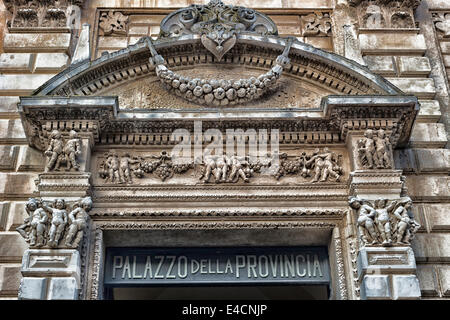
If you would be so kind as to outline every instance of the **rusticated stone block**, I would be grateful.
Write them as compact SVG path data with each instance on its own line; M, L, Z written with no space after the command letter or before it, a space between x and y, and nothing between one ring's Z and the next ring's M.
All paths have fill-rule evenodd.
M410 140L410 144L415 147L430 148L443 148L447 142L446 132L444 124L440 123L416 123L412 131Z
M65 53L38 53L36 57L35 69L34 72L58 72L62 70L68 63L69 56Z
M0 231L5 231L7 227L8 215L10 204L9 202L0 202Z
M19 97L15 96L0 96L0 115L3 114L7 115L12 114L17 114L17 104L19 101Z
M0 146L0 170L13 171L15 171L15 168L17 157L19 147L17 146Z
M361 54L377 54L381 53L386 54L409 54L413 53L420 54L424 54L427 48L425 42L424 36L420 34L414 34L392 33L384 32L386 33L359 34Z
M416 234L415 238L412 241L412 246L417 262L450 262L450 234L443 234Z
M18 198L28 197L32 196L36 190L36 186L34 181L37 177L37 174L10 173L0 173L0 193L3 193L4 197Z
M403 299L420 299L421 295L420 287L418 278L414 275L392 275L392 294L394 300Z
M385 299L389 299L391 295L390 291L388 275L365 275L360 287L361 299L366 300Z
M450 149L414 149L417 155L418 165L418 169L421 171L428 171L441 172L450 173Z
M440 204L424 204L424 213L426 217L427 222L431 232L441 231L450 231L450 203L442 203Z
M45 278L30 278L26 277L22 278L20 286L18 298L21 300L42 300L46 298L47 282L49 281Z
M7 53L13 52L16 53L27 52L25 53L44 52L66 52L69 47L71 37L70 33L41 33L43 34L35 33L30 34L20 33L9 33L5 34L3 50Z
M18 289L19 289L20 281L22 277L20 271L20 267L4 265L0 267L2 272L3 276L0 280L0 296L17 295Z
M40 172L44 171L46 159L42 152L38 150L32 148L28 146L22 146L19 154L18 161L18 171L35 171Z
M25 218L29 217L25 209L25 202L12 202L10 205L10 213L9 211L10 221L8 228L7 226L8 231L15 231L17 227L23 224L25 219Z
M0 262L21 262L24 251L27 249L28 245L22 237L17 233L13 234L0 234Z
M393 57L389 56L365 56L363 58L370 70L376 73L383 75L388 75L392 76L396 74L395 71L394 62Z
M450 179L448 175L441 175L435 174L433 175L408 175L406 181L406 185L410 196L423 199L436 199L436 197L446 198L450 197L450 189L449 187Z
M387 78L388 82L389 81L405 93L415 95L421 99L433 99L436 93L436 89L434 81L432 78Z
M0 95L30 95L36 89L54 76L53 74L29 74L25 76L16 74L4 74L0 79Z
M444 266L440 268L439 269L439 276L442 294L442 295L446 296L450 296L450 267L448 266Z
M2 53L0 56L0 72L26 72L30 71L30 58L31 54L27 53Z
M98 48L111 50L112 49L118 49L127 47L127 37L99 37L98 44Z
M438 122L441 116L440 106L438 101L436 100L421 100L419 101L420 105L420 108L419 113L417 117L417 121L420 122Z
M418 57L402 56L398 56L397 59L397 63L398 69L400 76L407 76L424 75L428 75L431 71L431 66L428 57Z
M77 282L75 278L71 277L66 277L62 278L51 278L49 287L48 298L50 300L76 300L78 295Z
M26 143L26 137L20 120L16 119L2 119L0 122L0 143Z
M417 274L422 295L425 296L436 296L438 293L437 279L434 267L429 265L418 265L417 268Z
M417 167L415 155L413 149L408 148L406 149L402 149L394 150L394 154L393 152L394 158L395 168L403 170L405 172L413 172L417 171Z

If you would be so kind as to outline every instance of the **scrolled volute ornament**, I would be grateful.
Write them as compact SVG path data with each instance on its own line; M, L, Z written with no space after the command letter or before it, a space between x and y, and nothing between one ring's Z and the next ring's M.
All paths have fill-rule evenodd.
M191 102L209 106L223 106L240 104L252 101L260 97L275 86L283 71L290 63L288 55L291 47L294 41L294 37L288 37L285 48L282 54L277 57L275 65L267 72L257 77L251 77L247 79L231 80L205 79L185 77L167 68L164 58L158 54L150 38L144 38L151 53L150 63L155 64L156 75L167 90Z

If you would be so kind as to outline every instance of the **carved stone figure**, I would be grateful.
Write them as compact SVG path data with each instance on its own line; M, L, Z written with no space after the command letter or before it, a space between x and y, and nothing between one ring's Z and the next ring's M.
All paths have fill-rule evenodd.
M106 181L108 181L108 178L111 182L122 183L123 183L123 179L120 176L119 170L120 166L120 162L118 157L116 153L109 153L107 157L106 162L106 166L108 174Z
M246 161L245 157L233 155L230 159L231 167L231 172L228 179L229 182L237 182L240 176L244 181L245 182L249 182L249 178L248 177L252 174L252 170L249 168L250 164Z
M408 212L412 205L411 199L407 197L392 201L389 205L387 199L378 199L374 201L370 201L353 197L349 197L349 203L350 207L358 211L358 231L362 246L369 245L379 245L383 246L402 245L409 245L411 240L416 232L420 228L420 224L416 222Z
M358 211L358 220L357 220L360 239L364 245L367 244L377 244L378 238L375 228L375 223L374 221L376 213L374 208L367 204L362 200L352 196L349 200L350 207Z
M65 239L65 246L73 248L77 248L79 244L83 237L84 231L86 229L88 216L87 212L91 211L92 205L92 201L90 197L86 197L75 204L74 209L69 213L68 217L70 225Z
M386 137L385 131L381 129L377 131L375 137L372 129L367 129L364 134L364 138L359 140L357 145L358 157L361 164L364 168L373 169L375 166L379 169L388 169L392 167L391 158L391 145L390 141L388 137Z
M125 153L120 159L120 173L122 177L122 180L127 183L132 183L132 178L130 168L130 164L136 164L141 162L137 159L132 159L128 153Z
M79 165L77 162L76 157L81 154L81 143L77 132L73 130L71 130L69 134L70 138L66 143L64 148L64 152L66 157L67 166L67 170L69 170L73 167L75 170L79 170Z
M49 159L46 166L46 171L55 170L59 170L61 162L65 160L64 145L61 134L58 130L52 130L50 137L50 142L45 154Z
M326 147L323 151L325 153L319 154L319 149L315 150L311 159L307 162L308 164L315 163L313 164L315 174L311 182L318 182L320 177L320 182L324 182L330 177L334 178L336 182L339 181L340 175L339 173L343 170L341 167L337 165L336 155L333 153Z
M384 130L381 129L377 131L377 135L375 139L376 157L375 157L377 168L387 168L385 169L391 168L390 153L390 148L391 144L389 138L387 138Z
M60 240L63 234L66 225L68 221L66 207L64 199L57 199L53 203L54 207L49 207L44 204L42 206L46 211L52 214L51 226L49 232L48 245L52 247L57 247Z
M47 229L47 225L48 217L47 212L41 207L41 203L34 198L30 198L26 204L25 208L28 214L28 216L22 225L16 228L16 229L22 236L31 246L42 247L45 243L45 237Z

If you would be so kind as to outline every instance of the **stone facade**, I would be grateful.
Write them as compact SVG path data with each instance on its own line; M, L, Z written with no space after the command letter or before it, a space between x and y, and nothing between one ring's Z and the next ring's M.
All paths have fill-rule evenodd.
M228 9L219 1L120 0L28 1L5 0L0 6L0 140L0 299L104 299L103 282L106 248L116 246L162 246L179 242L200 245L192 232L203 234L212 245L258 245L327 246L331 274L330 299L448 299L450 295L449 139L450 41L450 3L442 0L373 1L359 0L258 1L255 10L228 11L226 22L198 26L195 19L199 9L175 10L196 3L218 16ZM280 146L277 154L268 149L262 160L254 161L234 153L221 152L197 161L195 148L199 145L200 153L211 141L206 135L216 129L223 137L228 129L254 130ZM170 152L179 141L171 135L177 128L194 156L186 162L177 163ZM226 5L253 7L253 2L229 0ZM248 135L243 138L249 146L252 137Z

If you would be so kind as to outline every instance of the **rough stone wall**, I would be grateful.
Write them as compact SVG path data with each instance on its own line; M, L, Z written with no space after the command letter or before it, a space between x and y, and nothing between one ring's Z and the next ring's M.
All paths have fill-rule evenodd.
M423 228L412 243L418 266L418 272L423 298L450 298L450 190L449 186L450 154L448 147L450 128L449 115L450 37L441 30L433 13L441 13L445 19L450 19L450 3L446 0L423 0L415 12L416 27L399 29L387 28L382 29L357 28L359 50L364 63L373 71L384 76L405 92L417 95L421 103L421 110L408 148L395 151L396 168L403 169L407 179L407 187L415 205L415 213ZM51 30L29 30L25 33L13 32L6 27L7 14L4 4L0 3L0 116L0 299L15 299L17 295L20 278L20 262L27 245L14 229L24 220L24 202L36 192L34 180L43 169L44 160L42 154L28 147L17 111L18 96L29 94L68 65L73 47L74 33ZM342 19L352 24L353 12L344 1L324 0L269 0L256 2L248 1L228 1L228 3L257 8L270 15L279 26L280 33L302 37L299 16L302 10L313 8L332 11L337 6L341 23L333 23L333 41L306 37L305 41L324 49L344 54L343 44ZM143 23L134 17L126 34L103 36L93 40L97 56L103 51L113 51L125 47L143 35L157 35L159 22L165 14L177 8L205 1L137 0L85 0L80 22L96 25L96 8L119 8L129 10L135 8L153 8L154 12ZM97 36L99 30L92 27L92 33Z

